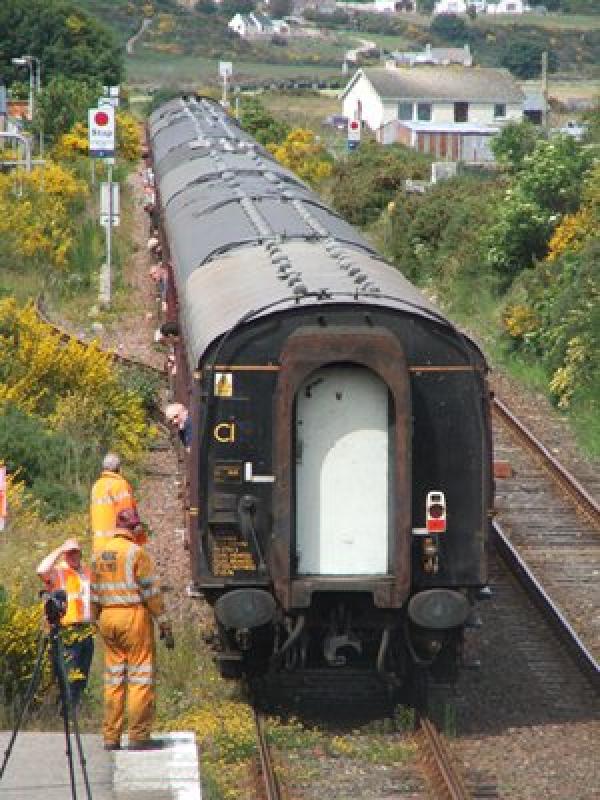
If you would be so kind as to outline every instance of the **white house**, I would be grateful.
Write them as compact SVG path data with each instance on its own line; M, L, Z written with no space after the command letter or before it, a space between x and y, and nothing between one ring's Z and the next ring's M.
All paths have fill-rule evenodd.
M241 37L247 38L272 35L275 31L272 20L266 15L256 12L252 12L248 14L237 13L228 23L228 27Z
M496 14L522 14L530 10L529 5L523 0L499 0L495 3L490 0L437 0L433 12L434 15L445 14L466 14L470 6L479 14L483 13Z
M477 67L424 65L412 67L358 69L342 92L343 114L350 119L360 118L374 131L392 120L451 124L495 125L523 119L524 93L507 70Z
M523 0L498 0L498 2L488 2L486 8L486 13L491 14L522 14L531 10L529 5Z
M464 66L473 66L473 57L471 53L469 44L465 44L463 48L442 47L438 48L433 47L428 43L423 51L395 51L391 53L391 61L385 65L391 68L402 65L411 66L419 64L445 65L454 64L461 64Z
M373 8L368 9L380 13L394 13L404 11L417 11L417 4L416 0L375 0Z

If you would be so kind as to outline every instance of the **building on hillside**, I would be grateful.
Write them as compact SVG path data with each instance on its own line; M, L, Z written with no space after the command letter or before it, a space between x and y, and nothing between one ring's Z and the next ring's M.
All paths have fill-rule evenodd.
M375 0L374 6L370 10L380 13L416 12L417 8L417 0Z
M431 44L426 44L425 50L413 52L407 51L396 51L391 53L391 57L386 65L390 68L398 66L414 66L420 64L427 64L445 66L452 64L458 64L468 67L473 66L473 57L468 43L462 48L442 47L438 48L432 47Z
M524 94L508 71L499 69L458 66L422 66L410 67L359 69L342 92L343 115L351 119L360 119L374 132L381 143L399 141L441 159L454 157L475 162L490 160L489 138L497 133L504 123L523 120Z
M245 14L238 13L228 22L228 27L243 38L248 38L270 36L275 33L275 28L271 19L266 15L256 12Z
M301 16L306 10L315 11L321 13L334 13L336 10L336 0L293 0L293 15Z
M498 0L498 2L487 2L486 7L486 13L491 14L523 14L532 10L530 7L524 0Z
M524 94L508 70L476 67L423 65L415 67L379 68L364 68L357 71L342 92L343 114L351 119L359 117L374 131L391 120L430 122L476 123L487 125L522 120Z
M473 8L476 13L480 14L484 13L495 14L522 14L531 10L528 4L522 0L497 0L497 2L492 2L492 0L437 0L434 7L433 15L448 14L466 14L469 8Z

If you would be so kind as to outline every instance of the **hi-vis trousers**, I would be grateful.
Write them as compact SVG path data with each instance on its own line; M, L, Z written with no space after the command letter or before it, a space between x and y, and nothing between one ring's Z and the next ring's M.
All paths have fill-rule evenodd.
M128 703L129 742L143 741L150 737L155 710L154 669L155 653L153 620L148 610L142 603L129 606L103 607L99 615L97 625L104 642L105 661L104 684L104 712L103 735L105 743L119 743L124 724L126 691Z

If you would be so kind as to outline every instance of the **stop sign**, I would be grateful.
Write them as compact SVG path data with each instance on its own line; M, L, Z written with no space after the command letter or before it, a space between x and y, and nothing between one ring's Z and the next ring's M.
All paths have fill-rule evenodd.
M89 109L88 116L89 148L90 156L101 157L113 157L115 148L115 109L111 106L103 106L99 108Z
M347 134L347 138L349 143L359 143L361 136L361 125L360 120L354 119L349 119L348 123Z
M103 127L109 124L110 119L106 111L101 110L96 112L94 116L94 121L97 126Z

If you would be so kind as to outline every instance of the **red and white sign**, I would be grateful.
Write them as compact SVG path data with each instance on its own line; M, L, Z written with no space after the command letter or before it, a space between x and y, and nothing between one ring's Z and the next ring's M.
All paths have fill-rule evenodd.
M6 468L4 465L0 465L0 531L4 530L7 513L7 487Z
M348 125L347 136L348 142L360 142L361 134L361 125L360 120L356 119L348 119Z
M98 108L89 109L88 114L89 154L93 157L113 157L115 149L115 110L113 106L105 105Z

